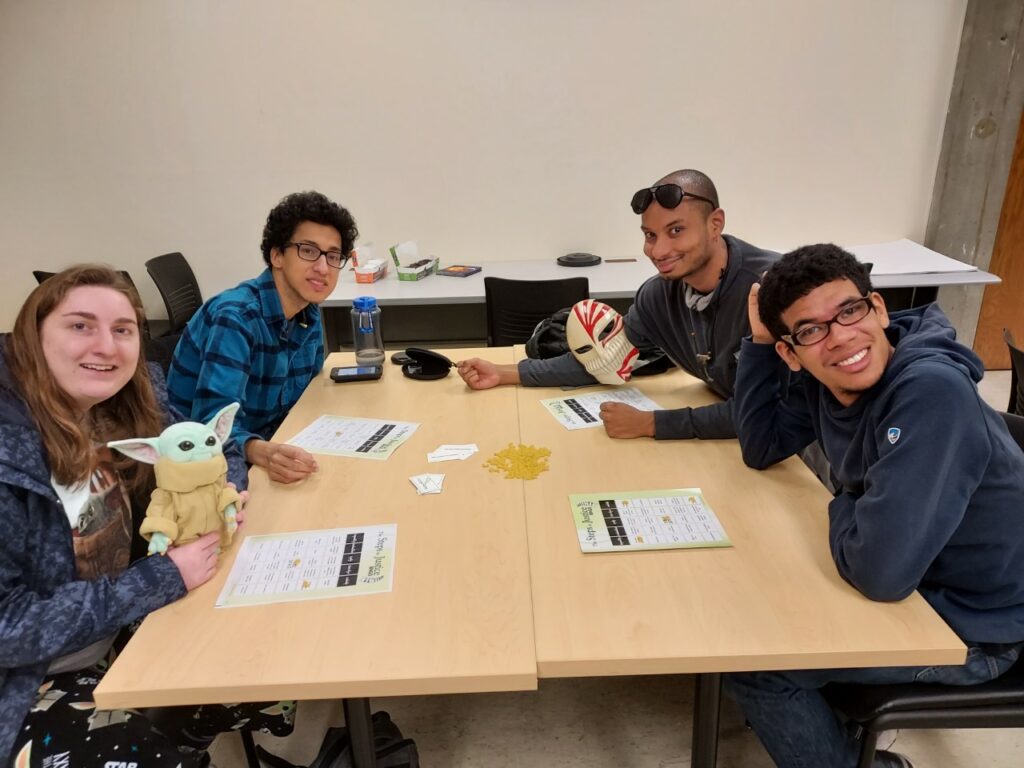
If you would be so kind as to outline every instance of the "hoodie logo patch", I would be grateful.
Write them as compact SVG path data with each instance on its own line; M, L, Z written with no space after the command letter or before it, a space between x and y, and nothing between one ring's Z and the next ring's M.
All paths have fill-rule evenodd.
M887 438L890 444L895 444L899 439L901 435L901 431L900 428L894 427L890 427L887 431Z

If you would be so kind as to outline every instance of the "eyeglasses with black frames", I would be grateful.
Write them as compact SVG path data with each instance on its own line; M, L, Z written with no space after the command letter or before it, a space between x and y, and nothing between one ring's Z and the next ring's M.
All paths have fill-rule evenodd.
M652 202L656 200L660 206L668 210L674 209L686 198L690 198L708 203L715 209L719 208L717 201L709 198L686 191L679 185L672 183L668 183L649 188L641 189L633 195L630 205L635 214L641 214L646 211Z
M308 243L298 242L290 242L285 244L285 248L292 247L296 247L298 255L301 259L311 262L315 262L323 255L328 266L339 270L343 268L350 258L350 254L343 254L342 252L333 250L329 251L322 251L316 246Z
M780 338L791 345L796 346L811 346L819 343L829 336L832 324L838 324L842 326L852 326L865 318L874 308L869 296L865 296L845 304L833 318L822 323L815 323L802 326L790 334L783 334Z

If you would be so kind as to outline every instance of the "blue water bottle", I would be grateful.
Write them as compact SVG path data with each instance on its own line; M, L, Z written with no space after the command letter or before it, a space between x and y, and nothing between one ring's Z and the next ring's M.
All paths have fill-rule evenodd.
M374 297L370 296L362 296L354 299L351 312L353 341L357 365L363 366L374 365L383 365L384 359L384 350L381 329L381 313Z

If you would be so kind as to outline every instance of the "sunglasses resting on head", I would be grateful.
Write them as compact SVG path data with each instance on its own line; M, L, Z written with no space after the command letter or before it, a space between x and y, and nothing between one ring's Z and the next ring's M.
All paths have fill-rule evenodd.
M630 206L635 214L641 214L646 211L652 202L656 201L662 207L669 210L675 208L686 198L690 198L708 203L715 209L719 208L718 201L686 191L679 185L672 183L667 183L639 190L633 195Z

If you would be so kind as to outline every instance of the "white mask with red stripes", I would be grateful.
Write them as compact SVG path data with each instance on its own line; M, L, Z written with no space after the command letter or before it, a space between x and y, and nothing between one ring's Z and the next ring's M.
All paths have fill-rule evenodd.
M612 307L591 299L584 299L573 306L566 323L566 337L572 354L589 373L601 383L613 385L620 385L630 380L632 369L638 354L637 349L630 343L625 334L622 316Z

